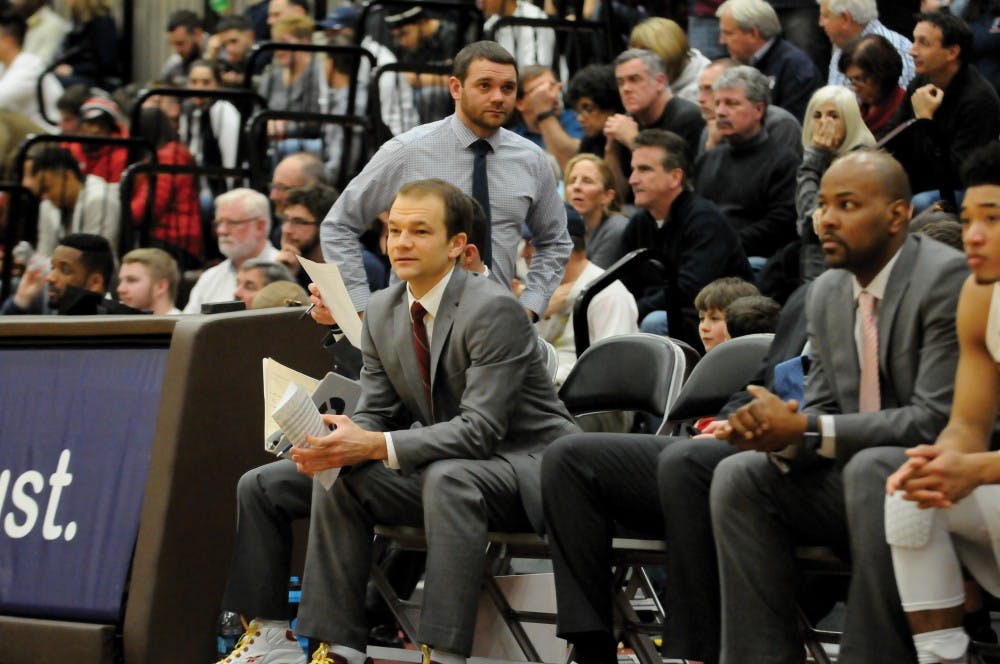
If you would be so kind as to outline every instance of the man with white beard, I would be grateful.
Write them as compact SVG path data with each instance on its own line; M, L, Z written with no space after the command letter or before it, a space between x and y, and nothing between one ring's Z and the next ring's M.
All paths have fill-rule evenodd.
M252 259L275 262L279 251L267 241L271 223L270 207L266 196L249 188L238 188L215 197L216 218L212 221L220 251L227 259L204 272L193 287L183 313L200 313L202 303L232 300L237 286L237 272L243 263Z

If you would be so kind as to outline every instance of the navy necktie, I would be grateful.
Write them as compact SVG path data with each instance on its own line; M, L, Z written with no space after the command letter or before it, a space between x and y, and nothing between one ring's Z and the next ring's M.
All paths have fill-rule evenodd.
M479 139L469 146L475 155L472 182L472 196L482 207L487 220L487 230L485 246L478 247L483 263L488 267L492 267L492 249L491 212L487 171L487 154L493 150L489 142L484 139Z

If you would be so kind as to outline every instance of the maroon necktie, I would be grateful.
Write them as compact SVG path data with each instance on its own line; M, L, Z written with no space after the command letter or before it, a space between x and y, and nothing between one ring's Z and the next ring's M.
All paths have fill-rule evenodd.
M413 344L421 375L425 397L429 408L433 413L430 379L430 350L424 316L427 312L419 301L414 301L410 309L413 332Z

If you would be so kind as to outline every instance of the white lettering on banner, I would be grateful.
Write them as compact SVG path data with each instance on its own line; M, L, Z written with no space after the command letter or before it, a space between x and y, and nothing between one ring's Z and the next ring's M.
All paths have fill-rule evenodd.
M20 539L29 535L38 521L40 503L45 486L44 476L37 470L26 470L11 483L12 471L4 468L0 473L0 515L4 515L4 509L9 487L11 508L3 518L3 531L10 539ZM62 535L66 541L72 541L77 531L77 525L74 520L63 526L56 523L56 516L63 489L71 484L74 475L68 472L71 454L67 448L61 452L55 471L49 477L48 483L51 490L48 497L41 529L44 540L56 540Z

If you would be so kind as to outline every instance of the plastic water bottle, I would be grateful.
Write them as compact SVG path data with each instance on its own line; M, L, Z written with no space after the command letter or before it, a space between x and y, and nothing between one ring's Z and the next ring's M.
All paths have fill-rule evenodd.
M217 652L219 659L227 657L235 647L237 642L244 632L241 618L238 613L230 611L223 611L220 615L219 619L217 637Z
M292 616L291 627L300 645L305 653L307 658L309 657L309 648L308 637L300 636L296 633L297 617L297 612L301 597L301 581L299 576L291 576L289 586L289 605L290 615Z

